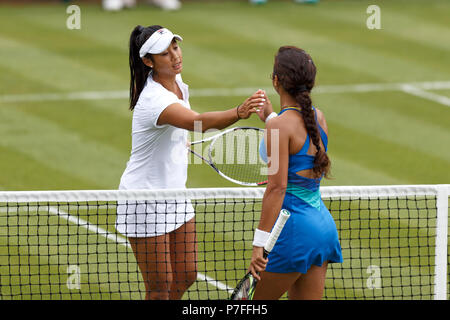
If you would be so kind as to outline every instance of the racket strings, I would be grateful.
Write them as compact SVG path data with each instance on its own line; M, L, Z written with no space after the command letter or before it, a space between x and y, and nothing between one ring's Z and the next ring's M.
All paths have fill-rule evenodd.
M239 129L220 136L212 142L210 149L210 154L211 160L219 171L225 175L235 180L247 183L258 183L267 180L266 170L267 166L259 156L259 146L264 136L264 131L255 129Z
M255 287L255 283L254 279L251 275L247 275L247 276L236 288L231 297L231 300L250 300L252 299Z

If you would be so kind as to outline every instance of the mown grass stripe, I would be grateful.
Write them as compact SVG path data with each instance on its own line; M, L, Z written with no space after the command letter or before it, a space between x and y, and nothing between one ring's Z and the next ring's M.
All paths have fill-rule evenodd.
M0 83L2 84L0 87L0 95L5 96L22 96L28 93L36 93L51 92L58 91L52 86L46 86L40 81L30 79L25 75L17 73L14 68L6 68L0 65ZM2 99L0 97L0 102Z
M99 186L104 189L116 189L129 156L125 152L120 152L113 148L93 140L86 140L76 132L67 130L61 126L44 119L12 109L0 108L0 117L3 121L0 131L1 135L8 138L0 140L0 146L23 152L32 158L66 174Z
M350 159L359 163L367 168L374 168L401 180L405 184L436 184L448 182L449 178L449 171L448 173L449 162L430 154L421 152L404 145L384 140L375 135L368 134L356 129L350 128L333 121L328 120L328 127L338 139L333 139L333 151L342 158Z
M442 37L448 35L450 31L448 24L439 24L439 19L436 19L436 15L440 11L433 9L433 1L430 1L426 9L423 5L416 7L420 9L420 16L415 15L414 3L408 2L407 8L397 2L379 4L381 15L381 30L368 31L367 35L383 32L383 37L390 41L399 40L406 43L415 44L422 47L421 49L428 47L428 52L433 53L440 53L450 50L450 41L443 41ZM352 27L357 29L366 28L366 21L369 16L365 9L372 3L369 1L360 2L356 4L344 6L340 4L331 6L321 10L317 10L315 19L326 20L340 25L338 35L345 35ZM392 46L386 43L378 50L391 50L396 47L401 47L397 45ZM421 62L426 64L429 62L439 63L430 59L427 61L425 60ZM410 53L414 56L420 54L419 50ZM363 38L359 39L367 42L371 37ZM433 17L425 17L430 14Z
M0 52L0 66L7 69L13 70L23 76L48 86L57 87L61 90L71 91L78 90L88 90L92 88L103 89L122 89L125 81L119 77L107 72L91 68L81 63L50 51L41 49L1 36L0 37L0 45L2 49Z
M327 119L333 122L388 142L402 145L418 152L423 154L427 154L450 163L450 150L442 150L444 141L450 141L450 133L448 129L450 118L441 116L448 113L450 117L450 111L443 110L437 106L428 106L418 99L406 99L405 95L400 93L360 93L349 95L338 95L332 94L318 97L317 104L325 113ZM416 137L411 140L411 136ZM410 103L405 104L406 100Z
M22 103L15 106L15 110L19 110L25 114L36 118L40 122L42 118L46 122L55 124L63 127L66 132L71 132L77 134L82 140L93 141L123 153L130 151L130 145L131 141L130 136L131 131L132 113L127 110L127 105L126 101L95 101L86 102L81 104L77 101L67 101L61 102L55 101L51 101L41 104L37 107L32 103Z
M67 29L62 23L52 28L42 23L43 19L30 20L29 17L24 18L21 15L14 20L14 29L9 26L10 20L6 19L0 21L1 34L2 36L43 51L69 59L78 64L82 64L86 68L105 73L110 74L112 78L116 77L121 79L121 75L128 71L128 61L127 42L125 38L121 43L123 46L112 46L94 40L88 37L83 37L80 33ZM124 63L117 63L117 60L122 60Z
M257 34L264 34L267 44L277 47L281 45L291 44L303 47L308 51L319 66L322 61L342 66L366 76L371 76L384 81L401 81L406 78L415 81L419 81L425 79L447 79L449 75L445 70L435 71L421 65L414 64L397 57L387 56L381 52L372 50L362 45L357 41L351 41L344 42L336 40L329 36L318 34L311 26L301 29L299 24L294 23L292 19L286 18L282 21L278 21L269 25L261 23L259 19L239 13L234 16L235 20L243 19L252 27L246 28L236 28L233 24L227 23L227 17L208 17L202 21L206 24L219 25L234 31L242 37L249 38L253 38ZM378 37L382 38L381 33Z
M383 184L392 185L401 184L403 180L391 175L383 169L378 169L365 166L365 164L351 158L351 157L339 155L335 150L334 140L338 138L330 135L329 155L331 162L331 179L322 179L322 186L361 185L378 185Z
M200 42L196 41L183 41L182 48L186 50L185 59L185 68L187 76L200 77L205 83L215 83L222 86L224 82L231 81L231 85L236 84L236 79L227 73L230 69L239 70L241 76L246 77L240 81L256 83L260 78L254 74L258 68L254 58L259 56L257 49L252 46L248 46L249 51L237 52L231 48L241 43L248 44L248 42L237 36L231 39L216 32ZM91 6L87 11L86 25L77 34L72 31L62 30L60 25L53 20L45 21L32 15L25 17L33 24L50 31L54 29L55 38L59 35L65 35L70 48L74 51L74 57L85 52L84 48L99 48L96 52L101 53L92 57L88 56L82 61L94 63L97 56L101 59L106 56L107 63L100 63L100 68L111 63L111 67L115 68L118 55L122 56L123 66L127 67L128 59L128 39L132 29L142 15L137 12L130 12L130 15L122 13L120 18L115 25L116 32L112 33L111 30L105 30L99 21L105 21L105 13L96 11ZM193 28L188 20L179 17L185 25L181 28L189 40L189 30ZM119 68L114 69L128 75L128 70L124 68ZM39 47L43 47L39 41L33 41ZM216 44L205 48L205 43ZM206 57L200 61L195 58L200 56ZM156 12L149 11L150 18ZM221 61L219 68L217 61ZM217 38L223 39L220 43ZM60 49L54 48L58 53ZM176 21L179 26L181 21ZM87 43L82 43L84 38ZM62 50L67 50L66 46ZM221 80L216 83L217 79ZM114 50L107 49L114 48Z
M4 146L0 143L0 166L2 169L2 173L0 176L0 190L60 190L64 189L68 190L85 189L99 189L102 185L95 182L89 182L79 178L72 174L59 170L48 165L51 161L49 156L46 162L39 161L30 156L26 150L13 148Z

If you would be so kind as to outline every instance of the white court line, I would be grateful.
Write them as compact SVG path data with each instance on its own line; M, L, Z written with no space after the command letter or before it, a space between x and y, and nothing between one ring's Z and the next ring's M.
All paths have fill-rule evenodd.
M409 94L429 100L433 101L440 104L450 107L450 98L444 96L429 92L423 90L413 85L405 85L402 87L402 91Z
M116 234L111 233L104 229L81 218L71 215L67 213L62 210L59 210L55 208L50 207L49 212L83 228L84 228L93 233L96 233L106 238L111 241L113 241L130 249L131 249L131 245L128 243L127 239L123 237Z
M450 89L450 81L436 81L434 82L389 83L354 84L352 85L320 85L313 89L313 93L323 94L330 93L372 92L379 91L401 91L406 92L405 89L412 86L418 90L435 90ZM28 102L39 101L54 101L77 100L98 100L121 99L128 99L129 95L129 91L92 91L88 92L53 93L33 94L0 95L0 103ZM255 87L251 88L216 88L190 89L190 96L195 97L243 96L247 96L260 89ZM269 95L275 94L274 88L264 88ZM443 99L436 99L436 94L431 100L438 102ZM422 94L423 99L426 94Z
M130 250L131 246L125 237L112 233L102 228L83 219L69 214L61 210L50 207L49 212L62 218L80 227L84 228L93 233L96 233L106 238L111 241L118 243L120 245L126 246ZM207 283L216 287L221 290L227 291L231 294L234 290L221 282L201 273L197 273L197 280L208 282ZM4 212L7 210L1 210L0 212Z

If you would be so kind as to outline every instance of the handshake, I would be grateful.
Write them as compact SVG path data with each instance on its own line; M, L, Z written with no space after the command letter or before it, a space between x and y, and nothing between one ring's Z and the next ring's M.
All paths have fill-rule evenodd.
M256 113L260 119L264 122L273 112L273 108L271 103L265 91L260 89L245 100L242 104L238 106L237 111L238 117L241 119L245 119L249 118L252 113Z

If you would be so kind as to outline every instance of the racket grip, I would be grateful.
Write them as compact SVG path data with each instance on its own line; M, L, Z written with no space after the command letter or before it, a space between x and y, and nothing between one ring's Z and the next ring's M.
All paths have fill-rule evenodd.
M264 247L264 251L268 253L270 253L274 246L285 224L287 220L290 216L290 212L286 209L282 209L274 226Z

